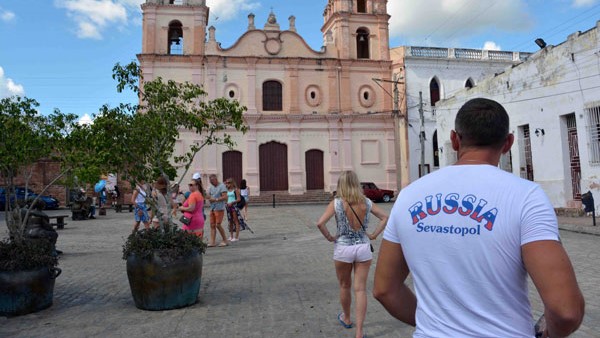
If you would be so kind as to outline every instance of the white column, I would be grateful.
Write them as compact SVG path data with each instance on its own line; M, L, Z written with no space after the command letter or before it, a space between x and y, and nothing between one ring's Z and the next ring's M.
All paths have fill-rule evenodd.
M288 118L290 125L290 144L288 154L288 162L289 168L288 168L290 180L289 189L289 193L293 195L296 194L303 194L304 190L302 182L304 172L301 165L302 161L302 153L300 145L300 127L302 120L302 115L289 115Z
M245 118L249 128L248 132L246 134L246 155L245 153L246 161L246 171L245 176L252 195L260 196L259 173L259 156L257 140L257 132L258 116L245 115Z

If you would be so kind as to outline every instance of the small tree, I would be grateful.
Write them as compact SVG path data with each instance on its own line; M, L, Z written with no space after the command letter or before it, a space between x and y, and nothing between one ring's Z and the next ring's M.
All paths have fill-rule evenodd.
M23 217L21 211L24 204L32 201L17 201L15 190L15 177L20 176L26 177L26 187L35 163L42 158L50 158L58 161L61 165L61 171L43 190L40 195L44 193L46 189L64 176L80 161L85 160L82 154L75 150L80 139L85 139L88 131L86 127L77 124L77 116L72 114L64 114L57 110L47 116L40 115L36 109L40 104L33 99L22 97L15 96L8 98L0 99L0 173L6 190L5 217L10 237L14 243L20 244L23 240L27 216ZM29 203L28 213L33 203Z
M164 81L160 77L149 81L142 81L139 65L133 62L125 66L115 65L112 77L118 81L117 90L120 92L128 88L136 93L141 101L138 105L123 104L113 109L105 105L94 119L92 130L97 164L104 168L106 172L118 172L133 184L142 180L150 182L162 174L172 179L177 175L177 168L184 168L186 173L198 152L207 145L218 144L231 147L235 144L227 131L247 132L242 115L246 108L240 105L238 101L231 101L223 98L207 101L205 92L201 86L187 82L181 83L170 80ZM190 146L183 154L175 154L176 143L182 131L192 132L196 134L198 141Z

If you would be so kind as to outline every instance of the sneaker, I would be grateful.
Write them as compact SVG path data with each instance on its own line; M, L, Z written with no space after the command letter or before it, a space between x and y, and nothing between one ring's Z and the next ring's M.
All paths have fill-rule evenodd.
M240 240L237 238L233 238L229 240L232 242L236 242Z

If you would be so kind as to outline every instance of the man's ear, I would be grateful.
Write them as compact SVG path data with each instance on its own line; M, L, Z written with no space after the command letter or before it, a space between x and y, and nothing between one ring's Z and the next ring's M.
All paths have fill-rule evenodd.
M511 132L507 137L503 146L502 150L502 154L504 154L508 152L511 148L514 142L514 136Z
M459 135L455 132L457 131L452 130L451 133L450 138L453 150L456 151L458 151L460 144L460 140Z

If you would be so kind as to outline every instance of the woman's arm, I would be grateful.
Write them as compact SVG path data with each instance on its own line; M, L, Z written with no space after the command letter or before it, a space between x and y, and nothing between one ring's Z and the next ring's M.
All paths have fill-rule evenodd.
M135 201L139 192L137 188L135 189L134 190L134 191L132 195L131 202L133 204L135 204Z
M187 207L181 206L178 209L183 212L193 212L195 209L196 204L196 200L193 196L193 194L192 193L188 199L187 198L188 205Z
M371 213L375 215L376 217L380 219L380 221L377 228L370 234L368 234L368 236L371 240L375 240L381 232L385 229L388 219L388 215L380 208L377 205L373 204L371 209Z
M327 223L335 213L334 205L334 201L331 201L327 207L325 211L318 221L317 226L318 228L326 239L331 242L335 241L336 238L330 234L330 233L326 226Z

